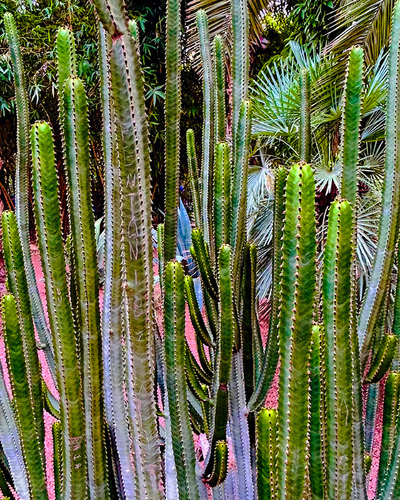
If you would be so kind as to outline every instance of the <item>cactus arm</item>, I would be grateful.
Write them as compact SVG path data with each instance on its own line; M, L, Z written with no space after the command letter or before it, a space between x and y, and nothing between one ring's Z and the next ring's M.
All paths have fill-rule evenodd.
M37 428L38 428L32 403L33 395L26 364L27 353L24 349L15 298L11 295L5 295L2 299L2 316L4 320L5 343L7 352L7 361L10 377L13 396L13 403L21 440L21 445L28 474L31 493L34 498L39 500L48 498L47 493L44 466L43 441L41 443Z
M386 373L389 369L395 355L398 341L398 339L394 334L389 334L383 336L379 346L378 351L375 357L372 361L368 372L365 378L365 383L376 383L383 378Z
M220 142L224 142L225 140L226 127L225 118L226 114L225 107L225 49L223 40L220 35L215 35L213 42L214 69L215 81L214 101L215 103L214 107L215 127L215 141Z
M368 393L366 405L365 428L365 452L371 455L374 438L376 418L377 405L378 401L378 394L379 384L371 384L368 388Z
M60 28L57 33L56 44L57 64L58 89L60 113L60 120L63 124L64 116L64 99L63 101L64 86L67 79L77 74L76 67L76 50L74 36L71 30L66 28Z
M267 409L263 408L258 414L256 420L257 459L257 490L259 499L269 500L274 498L275 490L275 480L274 475L275 471L276 447L276 431L277 411L273 409Z
M201 231L195 228L192 232L192 243L193 245L190 250L192 256L197 263L200 271L203 282L208 292L213 299L216 300L218 296L218 285L212 268L210 256L207 246Z
M208 401L209 397L207 390L201 383L201 377L197 375L199 368L196 361L190 350L189 346L185 342L185 366L187 381L194 396L201 402ZM202 381L204 384L204 379Z
M397 131L400 118L398 107L397 90L399 86L400 67L399 63L400 41L400 3L397 2L393 10L392 33L389 55L389 66L387 107L386 116L386 144L385 173L382 200L382 209L379 228L377 251L372 269L370 281L363 302L358 324L358 334L361 347L361 367L365 368L372 340L374 327L380 311L393 265L395 246L398 239L400 189L400 162L398 156L400 146Z
M275 179L275 189L273 239L274 243L273 254L273 285L271 319L269 329L267 346L263 355L261 371L259 375L254 393L249 402L249 410L253 411L258 409L264 404L268 389L275 375L278 362L279 353L278 342L278 328L277 328L280 285L279 275L280 273L282 236L285 200L284 196L287 173L283 167L278 169Z
M219 248L214 249L214 243L212 223L212 219L210 215L213 205L212 201L213 197L212 189L213 183L213 144L213 92L214 88L213 75L213 67L211 57L211 45L209 35L207 16L204 10L199 10L196 15L197 25L199 33L201 55L203 68L203 107L202 162L201 168L202 184L202 226L205 240L209 247L213 262L215 253Z
M181 101L181 80L180 76L181 56L180 40L181 18L181 0L167 0L166 53L166 78L165 101L165 183L165 262L175 258L176 250L177 216L180 155L180 123Z
M23 333L22 339L25 356L26 367L32 399L36 430L41 451L43 453L44 432L43 409L41 378L41 370L38 357L34 326L31 313L31 306L27 281L25 271L22 248L18 231L17 221L15 215L11 212L3 212L2 216L3 242L3 250L7 269L8 287L10 292L16 298L18 311L19 316Z
M249 56L248 47L248 32L249 26L247 2L244 0L231 0L231 7L233 43L232 65L232 139L234 147L233 156L236 159L236 147L235 142L239 127L240 111L243 100L246 98L248 91Z
M181 498L198 499L199 495L196 479L194 450L186 394L187 388L185 374L185 315L184 276L182 266L175 262L168 262L165 272L164 322L165 342L166 383L167 387L173 446L178 482L178 489Z
M218 475L213 474L216 470L216 459L217 457L216 448L218 441L226 441L226 428L228 420L228 383L230 379L232 353L233 333L233 303L231 257L232 251L228 245L224 245L220 248L218 261L219 265L219 289L220 303L219 314L218 357L218 384L214 422L214 430L212 440L210 458L204 474L204 479L212 486L218 485Z
M46 320L42 303L37 286L35 273L31 258L28 205L29 189L29 170L31 158L29 130L29 114L28 99L21 53L15 22L11 14L7 13L3 16L8 42L10 49L14 75L16 94L17 136L17 150L15 186L15 210L23 254L29 293L34 321L53 379L56 384L54 353L51 336Z
M311 99L310 90L310 75L308 70L305 68L301 70L300 81L300 122L299 131L300 151L299 157L301 162L308 163L311 161L311 120L310 97Z
M62 498L61 480L62 476L62 428L60 422L54 422L52 426L53 448L53 458L54 476L55 500L61 500Z
M384 388L385 391L383 407L382 440L381 445L379 466L377 492L379 492L382 488L387 468L391 460L394 441L394 434L396 427L396 417L398 408L400 381L400 374L397 372L391 372L386 381Z
M89 132L86 97L82 81L77 78L69 78L65 81L63 93L65 160L68 175L71 231L74 250L75 282L78 292L78 314L83 356L83 379L86 428L86 442L89 488L93 498L108 499L108 489L104 440L105 434L103 415L104 409L102 397L102 373L100 325L99 298L99 283L91 192L91 188L88 140Z
M191 321L197 336L200 338L203 343L210 347L213 345L213 341L207 328L205 324L196 298L193 279L190 275L185 275L185 291L186 299L188 304Z
M50 325L54 339L61 406L61 419L64 439L63 456L64 469L63 474L63 494L72 500L86 498L86 476L85 425L83 415L83 404L78 349L71 308L69 301L61 228L60 213L52 135L50 126L43 122L38 122L32 128L31 136L33 165L33 184L35 203L35 217L46 287L46 294Z
M235 148L236 156L234 156L234 169L232 185L231 216L231 245L234 250L234 259L233 266L234 286L237 290L238 283L236 282L238 275L241 259L241 254L246 235L246 212L248 165L248 155L250 143L251 129L251 104L247 101L243 101L240 110L239 118L237 126L237 133L235 137Z
M341 197L347 200L355 206L357 195L357 170L359 147L359 132L362 102L363 70L363 49L360 47L353 47L350 52L347 70L347 75L344 96L345 100L342 115L342 142L341 161L342 165L341 184Z
M102 324L103 360L104 374L104 396L106 420L113 432L110 432L111 439L115 438L115 443L120 467L122 488L133 496L135 492L135 474L131 459L131 452L127 408L123 392L119 389L123 386L125 373L125 366L123 354L123 337L121 319L121 302L122 298L121 277L121 241L120 184L119 167L116 148L116 134L114 122L115 118L111 100L108 52L111 46L111 39L100 23L99 28L99 49L101 88L101 98L103 114L103 147L104 169L105 209L105 270Z
M196 151L195 146L195 139L193 130L189 129L186 134L187 155L188 167L191 185L191 190L193 205L195 224L197 228L202 229L201 205L198 179L199 173L197 163Z
M314 325L313 329L310 364L310 435L309 439L310 445L309 456L310 466L309 464L310 486L312 499L319 499L324 498L324 479L323 466L322 431L322 387L321 380L323 375L321 368L321 357L323 354L323 329L321 325Z

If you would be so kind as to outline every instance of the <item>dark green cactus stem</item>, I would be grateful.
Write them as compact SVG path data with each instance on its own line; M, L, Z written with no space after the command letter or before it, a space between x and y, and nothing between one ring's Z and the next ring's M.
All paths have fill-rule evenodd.
M322 325L313 325L310 365L310 411L309 450L309 470L311 498L316 500L324 497L324 482L323 459L322 436L323 431L322 420L323 398L323 376L321 360L324 355L324 334Z
M353 377L353 366L351 345L352 339L352 330L355 326L352 321L354 304L351 298L352 286L353 232L353 212L350 203L346 201L335 201L330 208L328 224L327 242L325 249L323 283L323 312L325 336L326 424L327 492L328 498L350 498L352 484L353 450L352 433L354 409L350 411L353 407L352 381Z
M189 275L185 275L185 289L186 299L188 304L191 321L197 336L200 338L203 343L210 347L213 346L213 341L207 327L206 326L201 312L199 308L195 292L194 283L193 278Z
M47 324L42 303L37 286L35 273L31 259L30 248L29 216L28 212L29 200L29 171L31 158L29 130L29 110L24 71L18 35L13 16L7 12L3 18L11 54L16 95L17 135L17 150L15 184L15 210L20 237L26 272L26 276L31 303L33 319L54 381L56 383L54 352L50 333Z
M389 335L384 335L380 342L379 348L375 357L372 361L369 370L365 377L365 383L376 383L382 379L390 368L397 349L398 338L392 334L387 334Z
M194 396L201 402L208 401L209 399L209 395L207 389L202 385L200 381L200 377L197 375L197 371L195 367L196 361L193 355L190 350L189 346L186 343L185 358L185 368L187 379L189 386Z
M68 291L61 227L60 210L58 196L58 186L52 136L50 126L43 122L38 122L32 128L31 137L33 165L33 186L35 202L35 217L46 286L46 294L49 320L56 350L56 362L61 405L61 423L63 432L63 498L74 500L85 498L87 493L86 474L85 426L83 412L83 399L77 343Z
M214 109L215 141L218 142L225 142L226 126L225 95L225 48L223 40L220 35L215 35L213 42L214 75L215 81Z
M197 228L202 229L201 205L200 196L199 184L198 180L199 174L197 162L194 133L192 129L188 129L186 136L187 158L191 186L191 190L193 205L195 224Z
M203 123L202 146L202 162L201 167L202 189L202 225L205 242L209 245L212 260L214 261L215 252L219 250L214 248L214 238L211 237L213 233L211 212L213 205L212 201L213 197L212 189L214 176L212 167L213 163L214 143L213 138L214 132L213 128L214 102L214 98L213 94L214 90L213 65L211 57L211 46L209 34L207 16L204 10L199 10L196 14L197 25L199 34L200 48L203 70Z
M273 409L264 409L258 413L256 421L257 457L257 490L259 499L268 500L275 498L275 484L276 462L277 440L277 411Z
M224 245L220 248L218 261L219 265L219 294L220 298L219 315L218 342L217 357L218 355L218 387L216 399L216 405L214 421L214 428L211 447L210 458L204 474L204 478L211 486L215 486L221 482L219 475L215 475L217 454L216 449L218 441L226 441L226 428L228 420L228 383L230 379L234 326L232 278L232 251L229 245Z
M392 333L400 340L400 273L398 273L397 278L395 295L393 309L393 314ZM393 362L392 368L395 370L400 370L400 342L398 342L397 349ZM400 249L398 249L397 261L400 262Z
M379 384L370 384L368 388L368 392L366 404L365 426L365 452L370 454L371 453L374 440L375 430L376 416L378 399L379 389Z
M179 173L180 159L180 124L181 102L181 52L180 41L181 19L181 0L167 0L166 52L166 78L165 101L165 167L166 171L165 180L165 246L164 250L165 262L175 258L176 248L177 218Z
M400 74L400 2L396 2L393 12L392 32L389 55L388 93L386 115L386 148L384 184L382 198L382 209L379 230L377 249L370 280L363 302L358 325L358 331L359 341L362 346L361 353L361 367L365 367L372 342L374 327L379 315L393 266L394 254L399 232L400 167L400 162L398 156L400 149L400 139L396 131L399 126L400 117L397 102Z
M398 412L400 381L400 374L397 372L391 372L388 376L384 387L385 393L383 407L382 439L381 444L379 467L377 491L379 492L382 488L388 466L391 462L396 430L396 421Z
M217 301L218 293L218 287L212 266L207 244L204 240L202 231L195 229L192 232L192 241L193 245L190 250L192 256L196 261L200 271L203 282L208 292L213 299Z
M165 347L166 379L174 454L177 473L179 494L180 498L191 499L199 499L199 493L196 480L194 451L187 399L187 387L185 373L185 312L184 275L182 267L179 263L170 262L166 265L165 272L164 315Z
M286 199L282 249L281 286L279 313L279 343L280 361L278 421L279 425L277 462L277 498L282 500L288 498L302 498L306 472L306 446L308 427L308 374L305 368L309 364L310 356L316 275L316 263L315 185L313 173L309 165L294 165L288 174L285 195Z
M32 401L36 427L36 431L41 448L42 453L44 453L43 447L44 435L43 406L41 380L41 369L38 357L34 326L31 313L31 306L28 287L25 272L23 254L15 215L11 212L3 212L2 216L3 244L3 249L7 270L8 288L10 292L16 298L18 312L21 328L23 332L22 338L29 388L32 395Z
M108 497L106 462L104 442L105 435L104 422L104 406L102 397L103 377L102 370L99 301L99 283L91 192L91 179L89 155L89 132L86 96L82 81L75 77L65 80L63 93L65 160L69 191L69 208L72 242L74 251L75 283L77 291L80 338L83 360L82 365L86 427L86 442L89 488L93 498L104 499Z
M363 49L360 47L353 47L350 52L347 70L347 74L342 115L342 132L341 159L342 168L341 179L341 197L348 200L355 207L357 195L357 181L358 177L357 173L359 146L360 135L359 133L362 103L363 71Z
M310 86L310 75L308 70L305 68L301 70L300 81L300 115L299 136L300 146L299 157L301 162L309 163L311 160L311 107L310 101L311 97Z
M261 408L264 403L269 388L275 375L278 362L279 353L278 344L278 312L280 292L280 278L279 280L281 262L282 236L285 202L284 195L287 175L287 171L282 167L277 170L275 179L274 198L274 215L273 238L274 245L273 250L273 270L272 285L273 289L272 298L272 309L271 311L268 338L268 342L263 355L262 365L260 374L258 378L255 390L249 402L249 410L253 411Z
M123 357L123 336L121 318L122 289L121 284L121 212L119 163L117 159L115 122L115 111L111 104L109 64L108 56L112 42L110 37L100 23L99 28L99 52L100 66L101 98L103 114L103 148L104 170L105 208L105 261L104 292L102 322L103 361L104 373L104 398L106 419L110 430L110 439L117 452L121 476L121 486L124 491L135 492L135 475L131 459L130 432L125 397L121 389L125 380L125 366L121 361Z
M234 167L232 184L231 213L231 218L232 222L230 234L230 244L234 250L233 273L235 290L238 291L239 282L238 275L242 255L242 251L246 238L247 189L248 167L248 160L251 132L251 105L249 101L243 101L240 108L239 119L237 125L237 131L234 142L235 146Z
M62 428L60 422L55 422L52 426L53 448L54 480L55 496L55 500L62 500L62 486L61 482L62 476L62 453L63 455L62 446Z
M229 243L230 223L230 201L231 179L230 154L230 150L227 143L218 143L216 147L215 154L214 181L214 226L215 244L217 251L223 243Z
M43 437L37 433L38 425L33 407L31 403L33 396L31 381L28 372L26 360L28 354L24 349L22 334L19 322L16 301L12 295L5 295L2 300L2 315L4 322L5 343L7 351L7 362L10 376L14 407L20 436L23 454L27 469L31 494L35 499L44 500L48 499L46 484L43 447L44 447Z
M258 321L256 307L257 303L256 288L256 279L257 251L255 245L246 244L244 251L243 261L242 308L242 321L241 328L243 348L243 361L245 368L244 374L245 382L246 400L248 401L253 393L254 389L254 384L257 377L256 368L257 361L261 355L260 350L262 347L258 325Z

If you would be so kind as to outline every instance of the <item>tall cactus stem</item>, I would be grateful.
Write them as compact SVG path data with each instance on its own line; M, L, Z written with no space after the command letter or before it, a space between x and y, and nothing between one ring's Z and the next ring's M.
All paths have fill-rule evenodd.
M299 130L300 152L299 157L301 162L308 163L311 161L311 112L310 97L311 99L310 90L310 75L308 70L304 68L301 72L300 79L300 123Z

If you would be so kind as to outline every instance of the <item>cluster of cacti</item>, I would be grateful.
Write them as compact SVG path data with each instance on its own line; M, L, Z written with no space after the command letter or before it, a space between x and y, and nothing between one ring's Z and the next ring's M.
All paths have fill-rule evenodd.
M256 282L256 248L246 238L246 206L252 106L246 97L249 77L247 0L232 0L232 105L229 115L226 110L225 45L220 35L210 40L207 17L200 10L197 20L203 66L204 116L200 170L198 166L194 131L186 131L187 158L192 190L194 228L190 253L200 274L201 292L176 258L181 99L180 76L180 0L167 1L165 182L165 223L158 226L159 273L163 305L163 332L159 332L153 297L154 293L149 141L137 25L128 19L119 1L95 0L99 23L99 57L105 189L105 268L103 300L100 294L91 193L88 116L85 89L77 75L74 36L67 28L57 31L58 96L65 173L68 186L69 246L62 234L54 147L51 126L39 121L30 128L21 52L12 15L4 17L14 70L18 121L18 145L16 213L6 212L1 217L9 294L2 298L3 327L12 397L0 372L0 490L5 498L47 498L44 409L53 415L53 464L56 499L224 499L367 498L366 482L374 437L378 395L384 389L382 434L377 499L396 499L400 494L400 437L398 409L399 391L400 277L391 303L389 288L399 229L398 103L400 32L400 0L394 9L386 126L386 169L378 250L369 287L359 317L357 313L355 261L358 144L364 57L361 48L351 49L343 100L340 197L330 206L321 280L317 274L316 189L310 155L309 74L301 73L300 164L275 171L273 286L267 342L262 337L258 317ZM45 282L48 322L37 287L29 249L28 189L31 167L35 225ZM56 399L42 379L38 350L42 348L59 393ZM278 368L279 372L278 409L262 408ZM185 330L187 312L193 328L193 340ZM364 416L362 384L366 387L366 410ZM392 334L386 331L392 316Z

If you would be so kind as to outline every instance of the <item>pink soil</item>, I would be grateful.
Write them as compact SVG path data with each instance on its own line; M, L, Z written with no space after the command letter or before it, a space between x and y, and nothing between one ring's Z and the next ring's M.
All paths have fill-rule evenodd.
M372 499L375 493L379 463L379 455L381 439L383 400L383 391L380 391L376 424L378 429L375 433L372 454L372 462L371 471L368 478L368 498ZM55 500L54 483L54 476L52 464L53 450L52 434L51 429L54 418L45 411L45 442L46 464L47 484L49 500ZM37 247L33 245L31 247L33 264L35 269L39 291L44 304L46 303L45 288L39 253ZM278 370L266 398L265 406L271 408L277 408L278 394ZM186 316L186 334L190 349L197 356L197 351L194 332L187 311ZM43 376L52 393L57 396L57 392L55 388L43 354L39 351L39 355L42 366ZM10 389L3 336L0 331L0 360L5 374L7 387ZM6 293L4 263L0 261L0 296ZM155 304L156 310L159 314L161 307L161 296L159 287L156 287L155 296ZM263 342L266 343L268 326L265 321L261 321L260 325ZM203 449L208 446L202 439L196 441L196 449ZM158 313L157 319L160 329L162 326L162 321ZM153 270L158 273L157 266Z

